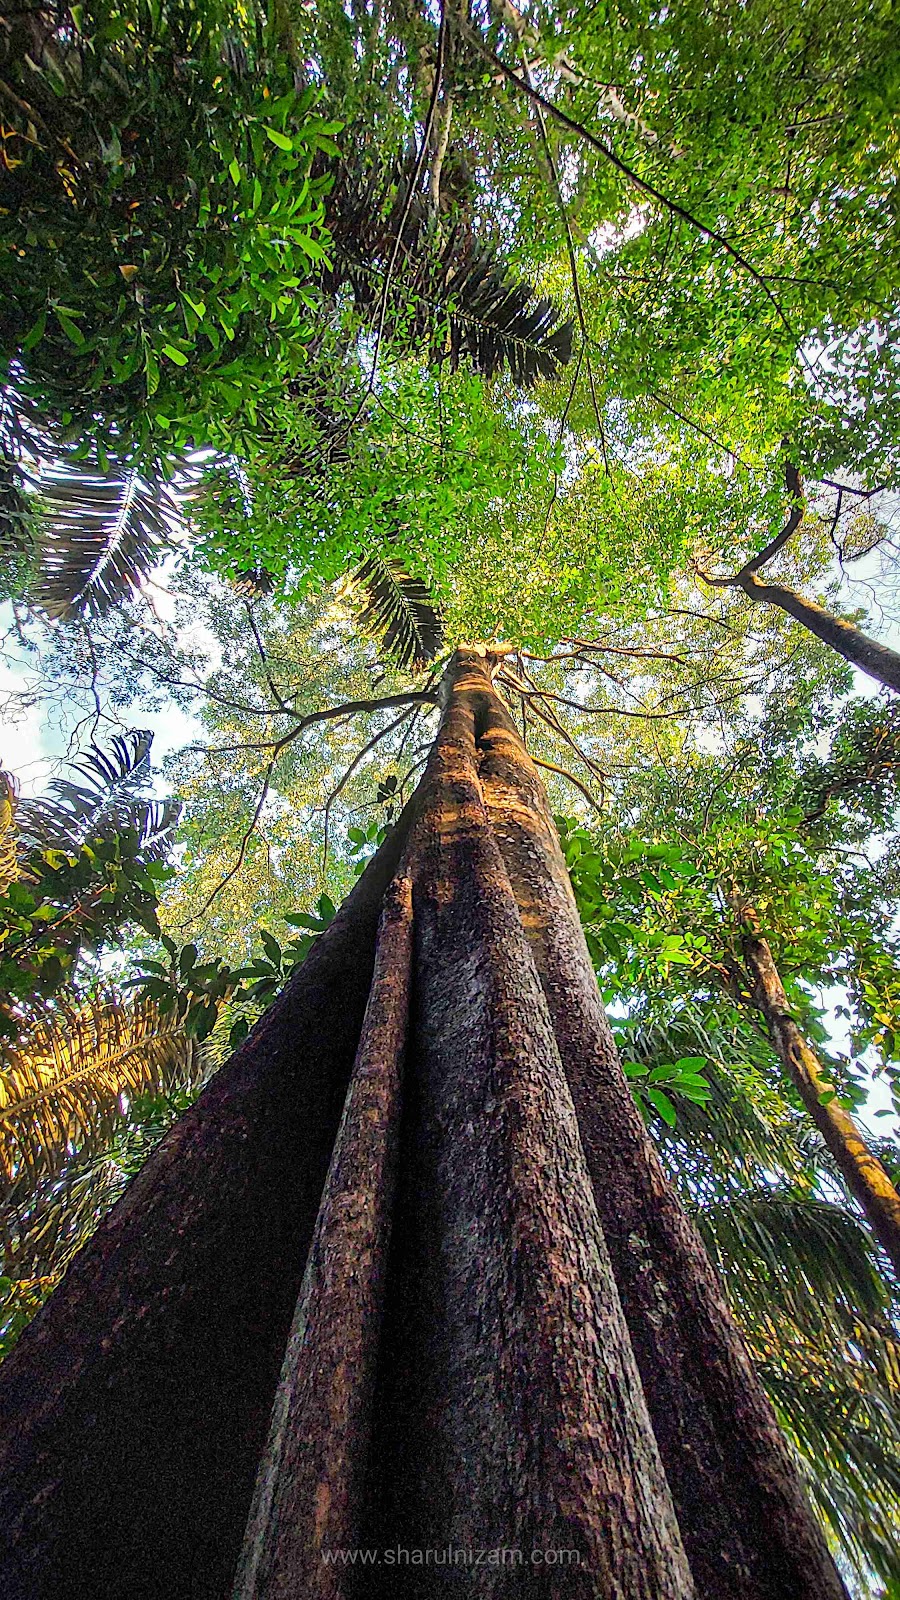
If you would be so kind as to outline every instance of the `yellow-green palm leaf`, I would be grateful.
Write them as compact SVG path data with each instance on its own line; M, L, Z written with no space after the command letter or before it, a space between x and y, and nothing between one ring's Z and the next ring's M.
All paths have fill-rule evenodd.
M127 1102L150 1092L187 1087L198 1080L202 1069L199 1051L173 1016L163 1016L152 1002L127 1001L109 993L78 1004L61 1003L6 1051L0 1063L0 1183L8 1191L26 1180L35 1183L61 1169L76 1152L83 1158L102 1152L112 1138Z

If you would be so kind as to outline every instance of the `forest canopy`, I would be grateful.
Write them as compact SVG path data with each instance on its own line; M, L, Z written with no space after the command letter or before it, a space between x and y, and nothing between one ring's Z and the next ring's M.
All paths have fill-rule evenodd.
M142 1162L305 959L415 791L439 725L442 674L460 643L497 648L496 686L545 784L598 981L634 1095L670 1177L703 1236L843 1572L861 1598L900 1594L900 1258L841 1154L849 1119L899 1205L900 1015L897 531L900 484L900 197L897 118L900 42L889 0L570 5L352 0L229 7L214 0L88 0L0 15L0 594L3 600L4 720L22 760L0 749L0 1137L3 1352L14 1343ZM782 1011L811 1057L806 1093L786 1066Z

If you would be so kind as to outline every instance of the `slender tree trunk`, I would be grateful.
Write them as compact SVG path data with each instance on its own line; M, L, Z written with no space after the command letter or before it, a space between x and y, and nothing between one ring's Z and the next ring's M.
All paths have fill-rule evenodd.
M836 1600L845 1593L698 1238L666 1183L615 1056L538 775L492 687L490 652L459 650L448 673L445 715L423 781L391 836L276 1005L157 1151L0 1370L0 1512L6 1537L0 1580L5 1600L91 1599L236 1600L431 1600L453 1581L474 1600ZM341 1559L364 1548L372 1563Z
M752 600L777 606L793 617L853 665L886 687L900 692L900 653L871 638L849 622L834 615L785 585L760 580L753 572L745 571L733 580Z
M900 1277L900 1196L879 1159L869 1150L852 1116L834 1098L823 1103L822 1094L830 1088L818 1059L793 1018L768 942L754 931L744 935L743 949L754 1001L765 1016L771 1037L785 1068L811 1118L823 1138L850 1191L862 1207L874 1233Z

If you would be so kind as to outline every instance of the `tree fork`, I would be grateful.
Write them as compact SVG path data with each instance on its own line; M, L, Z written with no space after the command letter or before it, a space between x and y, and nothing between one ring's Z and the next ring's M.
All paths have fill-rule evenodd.
M861 1206L876 1237L900 1277L900 1196L880 1160L870 1151L851 1114L834 1098L823 1101L822 1095L830 1089L818 1059L794 1019L768 942L760 934L754 912L744 909L744 920L751 928L743 937L743 950L753 1000L763 1014L776 1049L790 1079L831 1154L850 1191Z
M521 1550L524 1565L469 1564L464 1591L480 1600L556 1600L836 1600L845 1593L701 1246L662 1174L612 1047L541 784L491 683L497 653L474 646L458 650L444 680L444 718L423 779L392 834L282 996L165 1141L90 1242L0 1372L0 1509L8 1539L0 1579L7 1600L224 1598L240 1556L237 1596L431 1600L447 1576L416 1567L357 1567L321 1559L329 1547ZM577 1557L562 1571L530 1559L548 1547Z

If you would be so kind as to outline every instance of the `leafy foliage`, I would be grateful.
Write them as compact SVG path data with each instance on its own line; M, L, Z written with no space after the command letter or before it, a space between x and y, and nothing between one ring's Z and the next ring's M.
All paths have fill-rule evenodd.
M18 856L15 826L17 795L15 783L9 774L0 769L0 895L5 894L10 885L18 877Z
M87 839L110 841L125 833L137 834L139 849L147 859L156 860L163 856L178 821L179 809L177 802L152 800L143 793L149 779L152 734L145 730L131 730L125 734L112 736L105 749L94 744L68 767L78 778L52 778L47 796L20 802L17 819L20 835L28 844L78 847Z
M784 1089L771 1046L734 1006L720 1000L681 1000L663 1021L637 993L632 1017L614 1022L622 1047L650 1071L683 1052L702 1062L709 1093L701 1105L681 1097L676 1121L657 1117L650 1123L664 1164L699 1227L778 1416L798 1452L813 1500L840 1551L864 1584L873 1568L886 1581L896 1576L900 1557L896 1534L900 1489L895 1465L900 1409L900 1341L896 1287L886 1276L864 1225L841 1197L830 1157Z
M151 1002L124 1004L117 995L101 993L78 1004L58 995L53 1009L5 1050L0 1071L0 1167L7 1197L25 1180L31 1184L60 1170L74 1152L91 1155L104 1146L121 1114L120 1097L162 1090L196 1076L195 1051L174 1018L165 1018Z
M322 201L326 181L310 174L316 151L332 150L335 125L315 114L316 90L295 90L288 60L269 45L255 15L190 0L169 0L162 6L97 2L73 10L20 12L2 33L5 135L0 243L4 304L0 333L3 367L22 394L63 427L99 434L103 450L166 442L177 450L192 442L199 426L206 441L244 406L248 426L263 395L274 394L301 362L307 333L310 271L325 255Z
M170 844L179 806L142 797L140 791L147 777L150 735L137 732L115 738L108 752L93 746L74 767L79 779L55 778L47 798L19 802L17 814L17 875L6 883L0 899L0 1035L14 1038L34 996L47 998L73 979L81 954L121 938L124 924L135 923L150 933L158 933L157 906L160 883L170 874L162 859Z
M4 1268L0 1281L0 1360L8 1351L56 1285L71 1259L78 1252L176 1118L193 1102L199 1086L195 1079L186 1087L178 1087L163 1093L145 1093L127 1101L107 1147L86 1158L74 1154L61 1172L43 1181L14 1208L0 1213Z
M97 990L85 997L73 991L58 997L0 1056L0 1242L3 1277L0 1281L0 1356L6 1353L57 1282L62 1273L175 1116L191 1102L208 1067L204 1054L173 1018L166 1018L147 1000L126 1002L115 990Z
M321 894L314 913L286 912L283 919L290 927L305 930L282 945L265 927L257 930L264 954L253 956L249 963L234 969L218 959L199 961L197 945L190 943L179 948L167 934L161 937L168 962L143 957L140 971L128 980L162 1015L173 1018L187 1038L203 1041L211 1037L223 1016L228 1020L227 1037L232 1050L245 1038L252 1024L306 957L314 938L330 924L336 909L329 896Z

